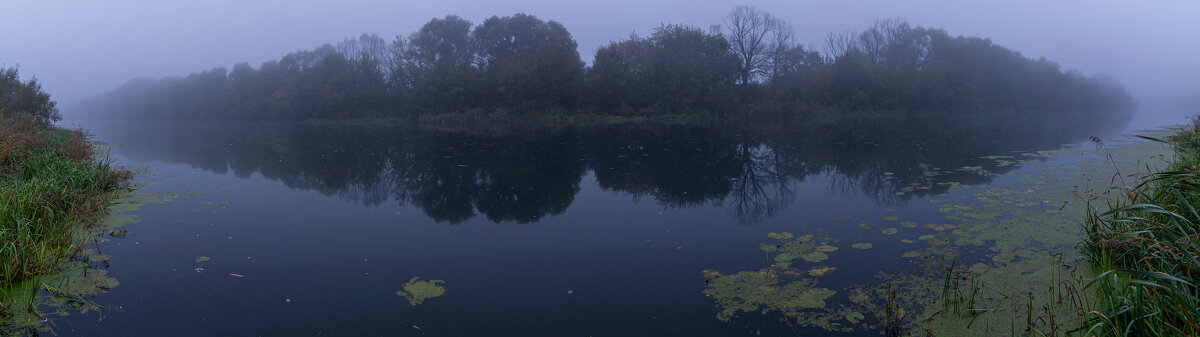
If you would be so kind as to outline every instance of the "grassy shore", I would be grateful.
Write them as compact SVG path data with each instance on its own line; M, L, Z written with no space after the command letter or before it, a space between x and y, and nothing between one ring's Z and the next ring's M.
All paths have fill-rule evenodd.
M1200 336L1200 289L1195 282L1200 273L1200 119L1189 129L1183 130L1163 141L1174 145L1175 157L1169 168L1142 176L1136 186L1120 187L1122 193L1116 200L1095 200L1084 223L1087 236L1083 248L1090 261L1097 266L1099 275L1089 286L1096 294L1098 307L1088 314L1088 324L1081 328L1086 335L1113 336Z
M29 119L0 119L0 293L7 296L0 296L0 317L12 315L15 310L31 310L30 303L13 303L13 297L8 295L16 285L56 271L80 251L88 237L88 230L109 213L109 203L131 177L131 172L114 167L105 157L97 154L82 132L39 125Z

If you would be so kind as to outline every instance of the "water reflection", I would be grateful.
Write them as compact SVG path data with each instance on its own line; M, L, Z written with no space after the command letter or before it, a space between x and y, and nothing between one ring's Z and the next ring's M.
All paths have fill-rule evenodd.
M438 222L458 224L481 214L491 221L527 223L564 212L571 205L589 171L601 188L639 199L651 199L667 208L686 208L712 204L727 208L741 223L751 224L765 220L796 203L796 183L823 182L831 193L865 195L882 205L899 205L914 197L943 193L948 187L937 182L988 183L993 175L1017 168L981 156L1021 156L1018 152L1053 149L1118 127L1097 125L1063 128L1054 124L978 119L947 128L944 121L909 118L842 120L823 123L773 123L764 125L727 127L684 126L579 128L488 131L454 131L399 127L289 124L199 124L159 123L98 126L93 130L105 141L125 144L119 151L134 160L183 163L205 170L248 177L256 173L295 189L311 190L372 206L387 202L413 205Z

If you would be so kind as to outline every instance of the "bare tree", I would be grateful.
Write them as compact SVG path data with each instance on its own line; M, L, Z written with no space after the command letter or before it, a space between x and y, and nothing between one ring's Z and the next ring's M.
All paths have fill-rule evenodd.
M771 30L770 38L769 61L770 68L768 74L770 78L776 78L789 68L786 55L795 45L795 36L793 28L787 23L781 20L776 20L776 27Z
M885 62L888 50L909 26L900 19L888 19L876 20L872 26L859 35L859 48L872 63L880 64Z
M363 34L357 38L348 38L337 44L336 48L338 52L348 59L354 60L363 59L367 59L376 63L379 67L380 71L386 75L390 74L393 69L394 55L387 41L375 34Z
M729 33L726 37L735 53L741 61L741 73L738 80L743 84L750 83L764 76L771 75L772 57L781 49L777 48L781 44L790 47L793 37L792 28L787 23L771 14L755 7L747 6L737 6L725 19L725 26Z
M825 42L826 56L830 62L834 61L857 50L857 42L855 37L856 33L852 31L848 30L847 31L837 32L833 32L826 35Z

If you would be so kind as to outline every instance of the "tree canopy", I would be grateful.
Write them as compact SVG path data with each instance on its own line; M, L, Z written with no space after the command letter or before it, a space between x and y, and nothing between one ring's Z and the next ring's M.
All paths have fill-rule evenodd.
M25 115L31 117L40 124L48 124L56 122L62 119L55 101L51 100L50 95L44 91L35 77L26 81L21 81L18 66L0 67L0 118L11 118L18 115Z
M1026 119L1050 113L1071 115L1080 120L1131 108L1133 101L1121 85L1088 77L1043 58L1033 59L983 38L954 36L941 29L914 26L898 19L880 20L861 32L847 31L828 34L823 52L800 44L788 22L761 9L740 5L726 16L724 25L707 30L685 25L661 25L646 38L634 35L597 48L590 67L581 60L576 42L563 24L527 14L489 17L478 25L455 15L432 19L415 32L389 42L372 33L310 50L294 52L255 68L247 64L156 80L135 80L91 102L100 115L131 119L168 120L272 120L414 118L422 115L469 112L482 113L713 114L727 118L767 113L786 116L867 111L915 114L997 114ZM15 82L15 69L4 73L11 88L6 97L37 97L16 92L41 92L35 81ZM58 113L50 106L33 104L19 108L52 118Z

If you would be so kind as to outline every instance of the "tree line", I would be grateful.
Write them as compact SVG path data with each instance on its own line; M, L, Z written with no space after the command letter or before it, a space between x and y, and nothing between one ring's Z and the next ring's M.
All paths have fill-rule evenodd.
M961 114L1000 113L1029 117L1051 111L1091 119L1098 112L1130 109L1134 102L1122 86L1066 70L1046 59L1032 59L981 38L952 36L944 30L914 26L896 19L881 20L861 32L829 33L822 50L797 43L792 27L777 16L753 7L739 6L724 18L724 24L706 29L685 25L661 25L648 36L633 35L598 48L590 65L581 60L575 40L562 24L526 14L488 18L478 25L454 15L433 19L414 33L388 41L374 33L296 53L254 67L244 63L179 77L134 80L89 102L88 108L105 117L148 120L273 120L413 118L419 115L460 112L525 114L547 112L637 115L713 113L720 116L766 112L789 117L817 111L888 111Z

